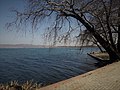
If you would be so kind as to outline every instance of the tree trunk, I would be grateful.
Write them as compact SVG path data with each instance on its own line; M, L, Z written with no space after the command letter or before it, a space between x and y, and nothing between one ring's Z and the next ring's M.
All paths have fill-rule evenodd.
M120 24L118 27L118 44L117 45L118 53L120 53Z
M96 43L97 47L99 48L101 52L104 52L99 44Z
M116 51L115 49L114 51L114 49L110 43L102 38L99 33L96 32L93 26L90 25L92 24L90 24L86 21L80 16L73 11L73 14L67 14L65 13L66 16L70 16L76 19L82 23L86 28L95 38L106 51L109 55L110 57L110 62L114 62L119 59L120 61L120 56Z
M110 57L110 62L114 62L118 59L120 59L120 57L116 51L114 49L109 43L109 42L103 39L100 35L100 34L95 31L94 27L93 27L88 23L81 17L77 14L75 13L73 14L76 14L71 16L73 17L80 21L87 29L91 34L92 32L92 34L95 38L106 51L109 55Z
M120 53L120 8L119 6L118 13L118 38L117 45L118 53Z
M120 56L119 55L113 48L109 43L109 42L106 41L96 32L91 33L93 34L93 35L96 39L106 51L109 55L110 57L110 62L114 62L118 59L120 59Z
M98 48L99 48L101 52L104 52L101 47L97 42L98 41L94 38L92 39L96 42L93 43L96 44Z

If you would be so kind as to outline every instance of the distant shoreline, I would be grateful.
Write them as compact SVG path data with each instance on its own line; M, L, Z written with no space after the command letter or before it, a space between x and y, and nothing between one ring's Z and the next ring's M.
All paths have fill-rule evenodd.
M0 44L0 48L63 48L61 47L65 48L64 47L68 48L72 47L70 48L75 48L88 47L97 47L95 46L55 46L43 45L39 45L25 44Z

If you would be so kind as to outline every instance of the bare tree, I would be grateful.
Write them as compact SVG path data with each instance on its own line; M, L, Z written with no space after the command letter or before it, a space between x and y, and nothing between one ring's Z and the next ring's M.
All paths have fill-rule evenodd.
M35 28L42 20L47 18L47 20L49 16L53 22L52 26L48 27L48 31L49 30L45 36L48 37L52 37L52 39L54 42L59 41L59 42L63 41L65 42L71 40L71 38L76 38L77 40L75 41L79 41L81 40L89 42L94 41L99 45L100 44L106 51L109 55L110 57L110 61L113 62L120 58L120 25L119 20L120 22L119 4L119 0L28 0L28 6L27 10L21 13L16 10L13 11L15 11L17 15L17 19L14 23L18 26L22 24L28 22L26 21L31 21L32 25L32 28ZM80 32L76 34L75 33L75 37L70 36L76 31ZM68 26L68 30L67 30L63 27L66 25ZM61 33L61 30L66 30L65 33ZM113 34L116 34L116 37L113 37ZM84 36L82 33L81 35L81 31L83 33L84 31Z

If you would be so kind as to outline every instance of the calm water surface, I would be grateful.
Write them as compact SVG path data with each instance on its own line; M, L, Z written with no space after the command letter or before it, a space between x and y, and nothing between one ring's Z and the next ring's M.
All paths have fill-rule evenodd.
M39 83L48 84L57 82L74 76L84 73L97 68L94 64L94 63L98 62L86 54L89 53L89 52L98 50L98 49L94 47L95 48L89 47L85 47L87 48L83 48L81 52L78 48L51 48L53 49L45 48L16 48L0 49L0 83L4 83L16 80L20 82L24 82L28 80L32 80Z

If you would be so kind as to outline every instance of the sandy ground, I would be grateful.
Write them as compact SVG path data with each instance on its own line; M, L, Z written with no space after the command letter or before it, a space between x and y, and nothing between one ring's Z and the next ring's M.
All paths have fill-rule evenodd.
M114 63L103 67L89 72L75 77L59 82L48 86L44 87L40 89L36 89L39 90L120 90L120 61L118 62L116 62Z

